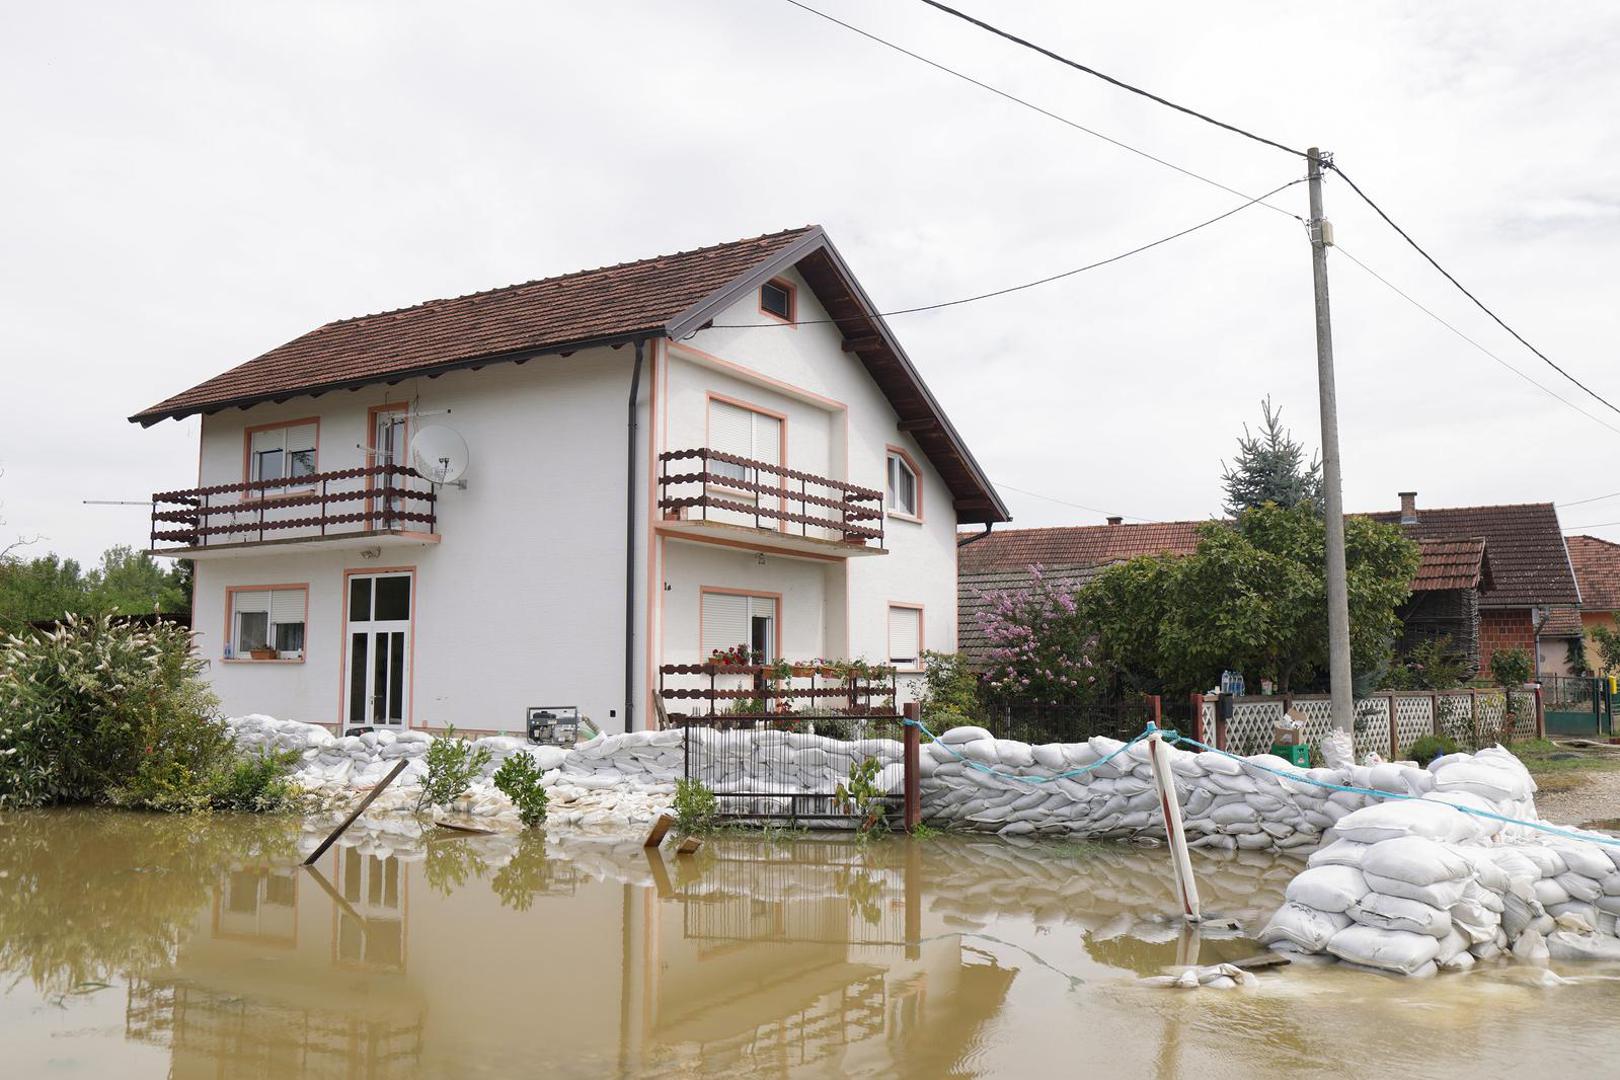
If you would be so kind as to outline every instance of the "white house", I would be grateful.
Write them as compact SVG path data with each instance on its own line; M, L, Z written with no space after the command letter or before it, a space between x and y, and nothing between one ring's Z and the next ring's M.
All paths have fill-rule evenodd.
M140 424L201 415L198 488L155 496L150 546L158 554L195 560L193 622L224 708L323 723L521 731L530 706L574 705L607 731L653 727L664 664L691 664L743 643L769 658L863 658L915 671L923 649L954 649L956 633L956 537L959 524L1007 521L1008 511L824 232L810 227L330 323L132 416Z

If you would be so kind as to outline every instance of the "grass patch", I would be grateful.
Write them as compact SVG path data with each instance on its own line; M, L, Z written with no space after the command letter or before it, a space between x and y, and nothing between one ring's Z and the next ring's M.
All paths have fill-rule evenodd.
M1620 751L1574 746L1545 739L1535 739L1512 744L1509 748L1523 763L1534 778L1540 791L1546 793L1571 792L1583 786L1591 773L1620 771Z

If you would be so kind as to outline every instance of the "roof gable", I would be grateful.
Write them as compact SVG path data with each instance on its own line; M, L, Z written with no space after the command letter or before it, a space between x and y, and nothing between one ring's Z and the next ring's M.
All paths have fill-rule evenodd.
M1579 604L1581 599L1554 505L1550 503L1525 504L1417 510L1417 522L1402 524L1398 510L1365 515L1377 521L1400 525L1404 533L1413 540L1482 538L1488 551L1491 587L1482 591L1480 602L1483 607L1517 607Z
M1584 609L1598 611L1620 611L1620 545L1591 536L1569 536L1566 541Z
M540 280L330 323L129 417L141 424L348 388L507 362L654 337L685 338L765 281L789 267L797 268L844 336L844 349L860 360L951 491L960 523L1009 521L1011 514L893 335L819 225Z

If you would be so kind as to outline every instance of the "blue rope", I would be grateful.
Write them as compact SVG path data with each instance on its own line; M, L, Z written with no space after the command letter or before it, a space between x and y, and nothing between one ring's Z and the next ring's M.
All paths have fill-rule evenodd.
M1330 790L1350 793L1377 798L1423 802L1446 806L1465 814L1534 829L1569 839L1603 845L1620 847L1620 838L1580 833L1539 822L1531 822L1456 804L1412 795L1330 783L1297 773L1288 773L1269 767L1176 733L1168 733L1167 737L1174 741L1228 757L1251 769L1255 769L1286 779Z
M921 721L908 718L902 722L907 726L915 726L935 744L941 746L962 762L972 768L990 775L1031 784L1043 784L1088 773L1105 765L1156 731L1163 735L1176 736L1176 732L1157 729L1151 724L1135 737L1096 762L1049 776L1026 776L1018 774L1001 772L986 764L968 758L950 744L944 742Z

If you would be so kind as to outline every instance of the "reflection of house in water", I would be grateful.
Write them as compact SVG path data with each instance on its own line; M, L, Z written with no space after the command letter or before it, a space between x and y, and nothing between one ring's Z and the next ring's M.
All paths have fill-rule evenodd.
M316 872L249 867L227 873L171 969L130 982L128 1036L173 1048L172 1076L380 1076L533 1067L536 1046L558 1069L570 1062L588 1072L657 1073L690 1069L881 1069L903 1059L908 1071L947 1071L998 1008L1015 974L940 925L926 926L919 869L901 863L872 867L872 851L841 842L782 845L714 841L699 862L679 860L672 883L662 860L652 864L656 887L623 882L648 880L648 864L638 850L611 852L587 873L557 856L507 864L497 875L470 873L463 884L434 889L429 866L337 847ZM513 882L533 883L534 891L515 898Z

